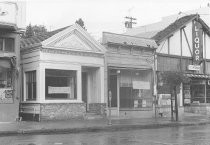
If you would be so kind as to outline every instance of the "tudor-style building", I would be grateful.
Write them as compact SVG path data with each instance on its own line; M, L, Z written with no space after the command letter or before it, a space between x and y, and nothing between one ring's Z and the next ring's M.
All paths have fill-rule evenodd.
M33 117L39 120L58 120L74 118L82 118L88 112L94 112L98 114L103 114L105 110L105 104L106 100L105 95L105 83L104 64L105 50L102 45L96 41L82 28L79 25L75 24L74 25L40 35L30 38L21 40L21 62L23 86L22 99L20 109L20 115L25 119Z
M180 107L184 105L184 110L188 112L201 113L209 113L208 109L210 101L210 39L210 30L206 23L196 14L192 15L185 16L177 20L151 38L155 39L159 46L157 50L157 76L161 76L161 71L174 71L183 72L187 76L191 78L191 82L186 84L181 84L178 95L178 103ZM170 94L169 89L167 89L167 84L158 86L158 94L163 96L167 99L166 94ZM157 84L160 84L160 78Z
M183 16L180 19L180 16L172 17L169 21L163 20L160 22L133 29L132 32L127 32L128 35L133 35L139 37L144 37L153 39L157 42L158 46L156 53L156 72L157 80L156 84L157 92L157 96L158 108L161 107L166 116L171 114L171 100L170 91L167 85L161 81L161 72L173 71L174 72L182 72L187 76L191 78L191 82L187 84L182 84L177 88L178 96L179 114L184 111L197 113L201 113L205 114L209 113L210 93L210 30L208 25L196 13L191 15Z

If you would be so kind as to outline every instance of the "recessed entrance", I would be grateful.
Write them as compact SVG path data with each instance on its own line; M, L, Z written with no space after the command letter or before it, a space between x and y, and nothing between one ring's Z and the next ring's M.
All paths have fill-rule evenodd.
M89 107L91 103L100 103L100 95L101 87L100 80L101 82L100 73L100 68L98 67L93 67L83 66L82 69L82 81L81 79L82 85L82 100L85 104L86 102L86 110L87 112L91 110L90 109Z

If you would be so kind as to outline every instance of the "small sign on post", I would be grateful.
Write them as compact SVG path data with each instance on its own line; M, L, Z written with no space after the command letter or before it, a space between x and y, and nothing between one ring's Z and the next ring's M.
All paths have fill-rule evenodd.
M188 70L190 70L199 71L200 69L200 65L188 65Z

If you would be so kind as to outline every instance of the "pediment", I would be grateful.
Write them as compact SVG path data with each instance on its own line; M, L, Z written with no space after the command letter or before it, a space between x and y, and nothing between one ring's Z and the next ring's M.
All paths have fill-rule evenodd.
M87 44L76 36L75 34L71 34L71 35L65 38L64 38L61 40L51 44L48 46L60 48L71 49L82 50L91 51L94 49L92 48Z
M98 42L93 39L88 33L79 26L75 25L74 25L54 35L48 39L42 42L42 46L45 47L58 49L62 49L76 51L92 52L99 53L104 53L105 51L104 47Z

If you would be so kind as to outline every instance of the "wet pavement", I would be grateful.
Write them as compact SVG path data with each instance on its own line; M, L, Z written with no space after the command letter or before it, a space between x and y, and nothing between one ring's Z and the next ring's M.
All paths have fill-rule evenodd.
M4 123L0 123L0 136L17 135L26 135L52 134L75 133L98 132L126 131L129 130L160 128L165 127L190 126L199 125L210 124L210 120L209 116L205 115L202 115L185 113L185 115L177 122L173 121L172 122L170 118L163 118L165 117L159 118L138 118L122 119L116 118L112 120L112 126L108 125L108 121L107 119L97 120L75 120L57 121L53 121L33 122L22 122Z
M108 132L86 133L75 134L43 135L25 135L5 137L0 137L0 144L3 145L210 145L210 125L200 125L198 126L191 126L166 128L152 129L143 129L137 130Z

